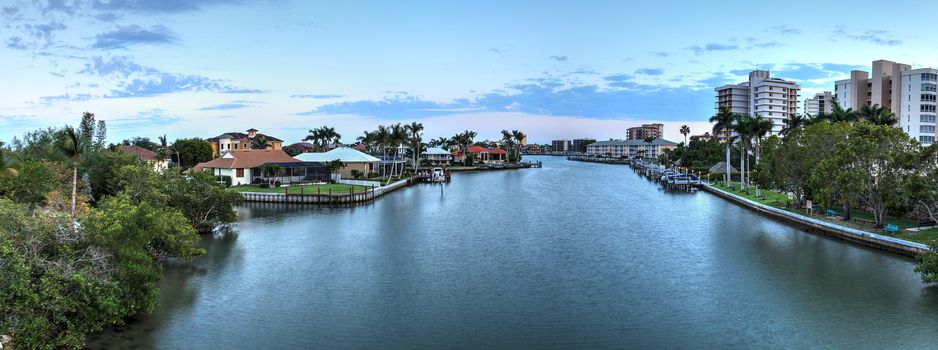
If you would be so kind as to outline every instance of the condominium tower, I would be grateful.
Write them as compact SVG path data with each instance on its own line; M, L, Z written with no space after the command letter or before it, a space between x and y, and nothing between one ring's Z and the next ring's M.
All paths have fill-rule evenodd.
M749 80L738 84L721 86L715 89L717 101L715 105L718 112L722 108L726 108L736 114L746 114L753 115L758 114L772 121L773 127L770 134L774 134L780 132L784 126L787 118L797 114L800 88L795 82L770 77L770 71L762 70L755 70L749 73Z
M832 112L832 103L833 95L829 90L824 92L815 94L814 96L805 100L804 105L803 113L807 115L816 116L822 113L829 114Z
M911 69L910 65L884 60L872 61L872 74L857 70L852 71L849 79L835 81L835 96L839 104L845 109L850 108L858 111L863 105L870 106L878 105L893 111L899 110L899 96L902 90L893 87L893 79L900 77L901 73Z
M653 124L644 124L640 126L636 127L632 127L627 129L627 140L639 140L659 138L663 136L663 124L659 123L655 123Z

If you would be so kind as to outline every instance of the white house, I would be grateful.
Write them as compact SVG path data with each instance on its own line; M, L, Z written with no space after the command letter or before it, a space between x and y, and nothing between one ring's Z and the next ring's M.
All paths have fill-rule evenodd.
M451 153L441 148L430 148L420 155L425 159L432 165L449 165L453 158Z

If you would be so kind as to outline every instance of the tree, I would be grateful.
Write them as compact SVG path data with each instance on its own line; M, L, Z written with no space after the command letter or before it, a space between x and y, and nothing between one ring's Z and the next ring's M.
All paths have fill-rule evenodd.
M67 126L60 132L57 147L68 160L72 170L71 205L71 215L74 221L77 197L78 171L78 164L82 151L83 146L81 142L82 136L71 127Z
M171 147L176 154L177 158L177 164L183 168L190 168L200 163L212 160L212 149L210 143L200 138L193 138L191 139L177 139Z
M82 151L88 151L88 148L94 148L95 144L94 141L96 124L95 121L95 114L88 112L84 112L78 130L78 135L81 137L80 144L87 149Z
M107 141L107 129L106 124L104 120L99 120L95 132L95 149L102 149Z
M433 139L427 144L431 147L439 147L445 150L449 148L452 143L451 139L444 137L438 137L440 138Z
M134 137L130 139L126 139L121 142L121 145L128 146L135 146L143 148L151 151L158 152L160 145L147 137Z
M684 144L686 147L687 143L687 135L690 134L691 130L690 129L687 125L682 125L680 129L680 133L684 136Z
M284 171L283 167L277 164L265 164L261 169L262 174L268 182L268 187L275 187L275 183L279 177L283 175Z
M266 136L258 136L252 140L251 147L253 149L259 149L257 150L267 149L268 145L268 140Z
M309 130L309 135L303 139L306 141L311 141L318 150L321 151L325 150L331 143L338 143L342 136L333 128L324 126L319 128Z
M527 135L520 131L516 130L512 130L512 135L517 145L515 153L516 151L515 161L520 163L521 159L521 146L525 143L527 139ZM593 142L589 142L582 147L584 147Z
M740 165L739 169L740 175L740 189L746 189L748 194L748 189L746 179L746 165L748 158L749 147L753 136L753 118L748 115L736 115L736 120L733 128L737 135L740 152Z
M713 130L712 130L714 137L722 133L725 139L725 159L726 171L724 179L726 188L730 186L730 151L733 123L735 120L735 116L728 108L721 108L720 111L709 119L709 123L714 123Z
M323 164L327 169L327 171L331 174L335 173L340 169L346 167L346 163L345 163L338 159L334 159Z
M421 123L413 122L411 124L405 125L406 132L408 133L406 140L413 153L413 167L415 172L419 170L421 148L423 147L421 130L422 132L425 128Z
M832 113L827 115L822 116L825 118L819 120L826 120L832 123L843 122L850 122L848 123L856 122L859 118L858 113L851 108L843 109L842 107L836 99L831 101L832 107Z
M185 176L174 174L168 175L165 193L169 196L167 205L180 210L197 232L202 233L210 233L217 227L227 225L236 220L237 216L233 209L234 205L240 204L243 199L239 193L225 189L223 185L218 184L214 175L202 171Z
M760 160L761 149L760 148L762 140L769 131L771 131L774 126L771 120L764 118L761 115L757 114L751 119L751 132L754 139L755 147L755 163L757 167ZM756 191L756 195L761 196L759 187L757 185Z
M833 185L838 187L841 192L855 193L859 203L871 211L878 227L882 227L888 207L901 205L904 199L900 190L914 173L919 153L918 143L910 138L900 129L882 125L874 125L867 123L859 123L852 127L846 139L835 146L830 158L823 160L815 171L814 177L831 177ZM829 189L829 185L821 188L821 190Z
M512 133L506 130L502 130L502 140L506 146L507 150L509 154L509 162L513 161L515 145L515 140Z
M17 202L34 206L38 206L43 204L48 194L53 191L64 190L63 184L58 181L56 172L64 170L59 164L40 160L27 160L19 164L19 176L7 176L0 178L0 194Z
M875 125L883 125L892 126L899 122L895 114L891 112L887 109L877 104L876 104L871 107L867 105L862 106L858 113L859 119L867 121Z

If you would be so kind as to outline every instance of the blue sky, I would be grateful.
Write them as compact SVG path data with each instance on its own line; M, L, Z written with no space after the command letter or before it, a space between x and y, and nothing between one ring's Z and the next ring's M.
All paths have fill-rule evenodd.
M1 0L0 5L0 140L5 141L30 129L76 123L83 111L90 111L107 121L111 142L133 136L206 137L253 127L290 142L300 140L311 127L334 126L348 141L381 123L420 121L426 126L426 137L448 136L465 129L477 130L482 138L496 138L500 129L521 129L536 143L562 137L623 138L627 127L651 121L665 121L667 138L680 141L679 126L687 123L695 134L707 129L706 120L713 112L713 87L743 80L750 69L772 69L773 75L801 82L804 96L833 88L833 82L881 57L926 68L936 66L936 39L917 20L883 20L879 2L855 1L848 8L863 10L854 14L836 2L792 1L781 3L672 1L640 2L579 1L365 2L322 2L279 0ZM938 6L933 1L892 1L889 7L931 14Z

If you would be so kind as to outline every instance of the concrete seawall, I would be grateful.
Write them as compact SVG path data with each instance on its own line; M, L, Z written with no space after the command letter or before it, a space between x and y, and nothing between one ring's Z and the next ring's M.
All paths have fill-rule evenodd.
M402 180L383 187L379 187L362 192L351 194L338 195L316 194L297 194L275 193L249 192L240 193L246 202L279 203L314 204L339 205L368 202L394 191L407 186L411 184L410 180Z
M852 228L812 218L755 202L711 186L704 183L701 188L705 191L772 218L793 223L806 228L813 232L823 234L863 245L881 249L895 253L913 257L929 251L928 245L908 241Z

